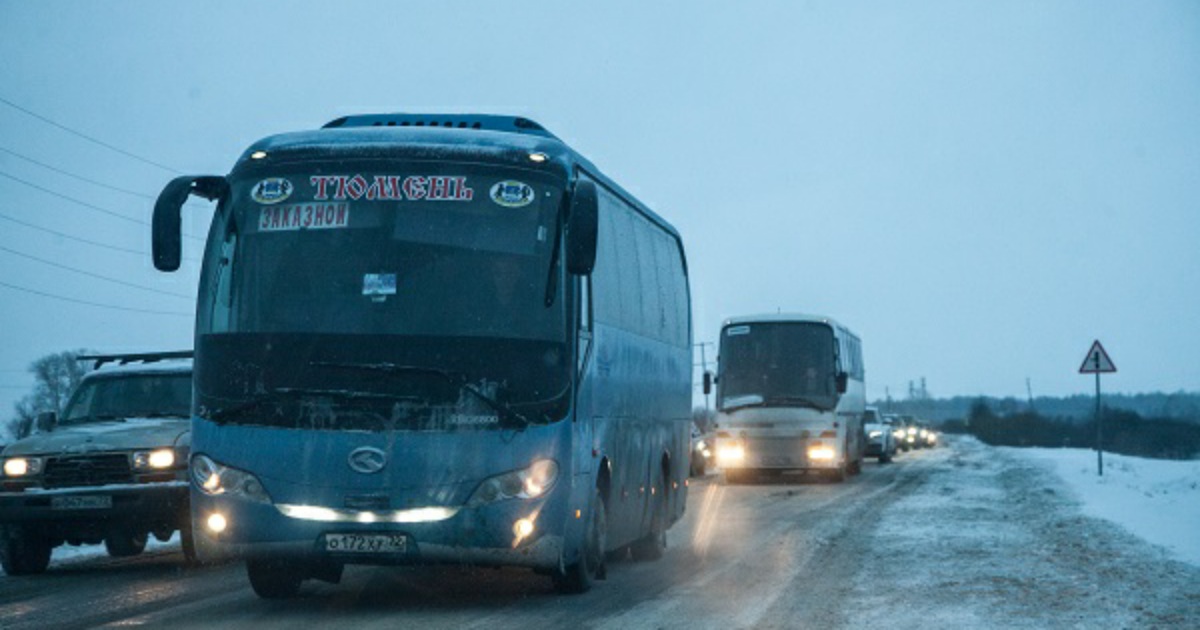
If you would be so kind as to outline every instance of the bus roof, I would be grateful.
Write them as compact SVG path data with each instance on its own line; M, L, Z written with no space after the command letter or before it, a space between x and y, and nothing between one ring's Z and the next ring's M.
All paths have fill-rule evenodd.
M770 313L764 314L739 316L726 319L722 324L722 328L734 325L757 323L822 323L830 325L835 329L839 328L850 332L847 328L832 318L821 315L794 313Z
M528 168L532 166L529 154L540 153L548 157L545 165L572 181L578 167L633 205L649 219L678 239L679 235L674 227L605 175L588 160L536 122L520 117L488 115L450 115L374 114L338 118L320 129L271 135L256 142L241 155L233 170L256 168L265 161L251 157L265 152L267 158L306 159L361 157L389 157L419 160L479 160Z

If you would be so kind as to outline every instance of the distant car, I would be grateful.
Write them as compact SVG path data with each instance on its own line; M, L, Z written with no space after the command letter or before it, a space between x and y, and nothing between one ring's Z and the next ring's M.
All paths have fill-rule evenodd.
M864 412L864 430L867 435L867 442L865 455L869 457L876 457L880 463L886 463L892 461L897 449L893 428L889 420L880 414L875 407L867 407Z
M690 475L694 477L704 476L712 462L714 455L713 434L703 432L693 423L691 437L690 470Z
M131 556L143 552L150 534L165 542L179 529L185 557L194 559L190 524L188 466L192 381L191 353L81 357L95 362L95 370L85 375L59 418L53 413L39 415L37 433L8 445L0 454L0 564L8 575L41 573L47 568L53 548L65 544L104 544L111 556Z

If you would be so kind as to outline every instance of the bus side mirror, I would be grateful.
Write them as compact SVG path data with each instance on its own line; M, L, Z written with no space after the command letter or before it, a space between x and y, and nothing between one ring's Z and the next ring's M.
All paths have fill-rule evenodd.
M57 425L57 416L55 412L42 412L37 415L36 420L36 425L39 433L51 432Z
M848 387L848 373L844 372L839 372L836 377L836 390L838 394L845 394Z
M593 271L597 250L598 224L598 199L595 184L589 180L577 180L571 202L566 238L566 259L568 271L573 275L588 276Z
M706 395L710 394L712 390L713 380L713 376L711 372L705 371L703 374L703 393Z
M181 214L183 205L192 193L210 200L219 199L228 192L228 182L221 176L182 176L174 179L166 185L156 201L152 221L152 255L155 268L161 271L170 272L178 270L181 259Z

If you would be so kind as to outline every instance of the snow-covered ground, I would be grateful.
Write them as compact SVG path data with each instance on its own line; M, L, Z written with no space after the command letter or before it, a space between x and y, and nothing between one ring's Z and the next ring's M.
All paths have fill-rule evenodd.
M1049 463L1081 504L1084 514L1112 521L1144 540L1167 549L1177 559L1200 566L1200 461L1178 461L1147 459L1104 453L1104 476L1098 476L1096 451L1080 449L1014 448L1006 447L996 449L1006 454Z
M50 568L94 558L108 556L104 544L74 546L65 544L55 548L52 552ZM180 551L179 533L175 532L167 542L160 542L151 535L146 546L146 552L157 552Z

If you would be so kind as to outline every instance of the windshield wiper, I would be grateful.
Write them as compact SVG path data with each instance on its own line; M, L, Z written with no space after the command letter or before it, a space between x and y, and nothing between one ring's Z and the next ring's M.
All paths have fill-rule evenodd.
M561 208L556 215L555 228L555 233L547 276L547 281L544 294L544 306L548 308L553 305L556 295L557 283L553 282L556 278L556 268L560 254L562 234L562 227L561 225L563 212Z
M386 374L425 374L437 376L468 392L484 403L498 414L502 420L509 421L510 425L515 419L517 428L523 428L531 424L530 420L506 404L481 391L469 382L465 375L435 367L393 364L389 363L373 363L309 362L311 366L385 373Z
M825 411L829 408L819 405L806 397L792 396L779 396L767 398L764 402L765 405L772 406L778 405L797 406L811 408L820 411Z
M207 419L218 423L230 417L253 410L269 403L277 402L282 397L320 396L345 400L382 400L395 401L409 398L404 396L347 390L333 390L309 388L284 388L275 388L267 393L234 405L214 410L208 413Z

